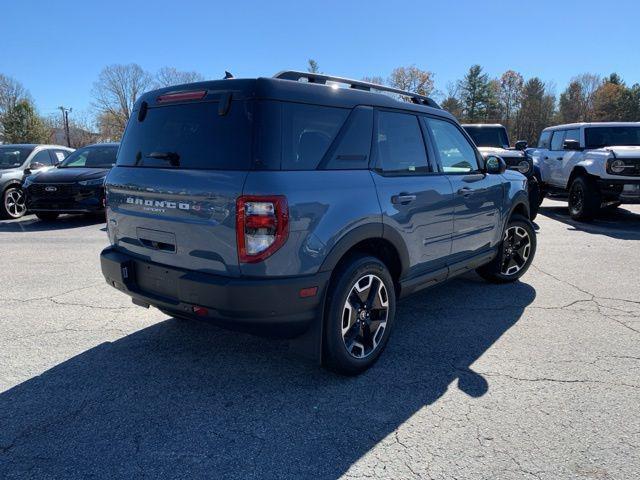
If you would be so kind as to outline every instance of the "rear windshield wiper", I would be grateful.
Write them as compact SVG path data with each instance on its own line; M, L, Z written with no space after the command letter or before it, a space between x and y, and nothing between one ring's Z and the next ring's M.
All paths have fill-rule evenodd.
M167 160L173 166L180 166L180 155L175 152L152 152L145 156L148 158L163 160Z

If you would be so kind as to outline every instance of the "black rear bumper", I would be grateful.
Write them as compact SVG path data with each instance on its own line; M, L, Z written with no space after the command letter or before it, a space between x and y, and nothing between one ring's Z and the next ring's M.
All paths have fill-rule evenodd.
M323 272L309 276L278 278L233 278L164 266L138 259L109 247L101 253L101 268L107 283L130 296L136 304L155 307L177 317L188 317L213 320L225 327L281 337L294 337L305 332L312 323L321 317L325 290L329 280L330 272ZM317 292L313 296L302 298L299 291L317 286Z

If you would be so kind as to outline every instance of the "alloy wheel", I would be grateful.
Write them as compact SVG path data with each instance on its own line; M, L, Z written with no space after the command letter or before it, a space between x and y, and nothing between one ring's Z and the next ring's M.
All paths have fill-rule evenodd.
M531 253L531 238L525 228L518 226L508 227L504 234L503 244L503 250L501 266L501 274L509 276L514 275L524 268L528 260Z
M22 216L26 213L26 205L24 192L20 189L10 189L5 195L5 209L12 218L18 218Z
M382 280L377 275L367 274L358 279L350 290L343 308L341 323L343 342L349 354L356 358L366 358L376 350L382 339L387 325L389 310L389 301L387 288Z

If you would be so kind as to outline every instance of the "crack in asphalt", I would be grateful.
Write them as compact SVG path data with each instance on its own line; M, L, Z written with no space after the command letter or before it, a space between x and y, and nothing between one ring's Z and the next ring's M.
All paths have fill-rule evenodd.
M589 296L591 298L572 302L569 306L581 302L593 302L595 305L597 310L600 315L620 325L625 328L638 334L640 334L640 330L633 327L618 319L611 315L609 315L602 311L603 308L617 309L614 307L610 307L599 302L605 300L624 302L640 305L640 301L621 298L607 297L601 297L557 276L543 270L539 267L533 264L530 266L542 274L546 275L563 284L569 286L582 293ZM620 310L626 313L633 313L635 312Z

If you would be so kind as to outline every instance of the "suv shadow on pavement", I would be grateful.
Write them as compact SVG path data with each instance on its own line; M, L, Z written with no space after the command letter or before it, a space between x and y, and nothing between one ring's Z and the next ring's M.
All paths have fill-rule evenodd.
M546 206L543 204L539 210L539 214L560 222L565 224L570 228L567 230L582 231L592 234L604 235L615 239L624 240L640 240L640 215L620 207L610 210L604 209L591 223L586 223L573 220L569 214L568 207L564 206Z
M68 478L89 477L132 478L144 476L170 478L339 478L359 459L423 407L431 405L452 388L459 388L472 397L483 396L491 386L471 366L515 323L535 297L535 290L525 283L489 286L471 274L400 302L394 338L382 360L359 377L338 377L287 353L287 343L230 332L198 322L167 320L112 342L103 343L1 394L0 399L0 478Z
M90 215L64 215L53 221L44 221L40 220L33 215L28 215L15 220L0 220L0 233L5 232L35 232L71 229L93 225L104 224L105 220L104 216Z

